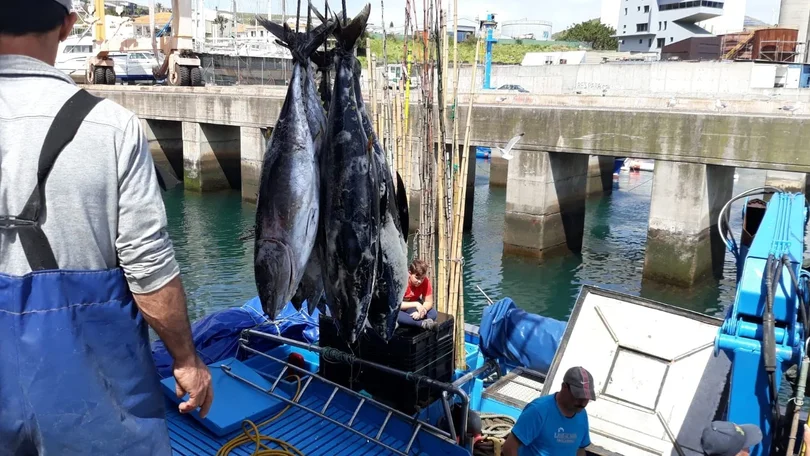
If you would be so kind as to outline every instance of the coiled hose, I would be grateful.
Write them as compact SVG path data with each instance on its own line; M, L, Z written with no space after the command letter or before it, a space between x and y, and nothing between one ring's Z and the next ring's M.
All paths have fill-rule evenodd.
M258 424L258 425L249 420L243 420L242 425L243 433L233 438L220 448L215 456L228 456L232 452L238 448L252 442L255 446L252 456L305 456L302 452L287 442L260 434L259 428L267 425L280 417L292 407L289 403L287 406L274 416ZM293 401L297 401L301 392L301 379L297 376L290 376L296 379L297 383L297 388L294 396ZM280 448L271 448L266 444L275 444Z

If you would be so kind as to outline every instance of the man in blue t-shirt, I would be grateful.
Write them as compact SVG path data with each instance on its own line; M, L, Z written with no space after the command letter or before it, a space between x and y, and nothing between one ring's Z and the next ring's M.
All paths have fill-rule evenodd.
M505 442L501 452L505 456L584 456L586 447L590 445L588 417L585 408L590 401L596 399L592 374L582 367L571 367L564 376L562 386L559 392L536 399L526 406Z

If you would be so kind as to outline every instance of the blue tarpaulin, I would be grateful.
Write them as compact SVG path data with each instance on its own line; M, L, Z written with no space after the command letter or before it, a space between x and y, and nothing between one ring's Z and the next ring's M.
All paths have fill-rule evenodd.
M306 302L298 312L290 303L277 315L276 321L271 321L263 311L258 296L239 307L220 311L207 316L192 325L192 334L195 347L202 360L208 364L239 355L241 360L246 357L244 351L237 353L241 330L252 329L309 343L317 343L319 336L319 311L315 309L312 315L308 315ZM172 375L172 359L162 341L157 340L152 346L152 353L160 378L166 378ZM279 345L271 341L255 338L251 340L251 347L260 351L265 351Z
M542 373L547 373L552 362L566 327L566 323L561 321L529 313L517 307L510 298L506 298L484 309L479 331L481 352L487 357L497 359L503 359Z

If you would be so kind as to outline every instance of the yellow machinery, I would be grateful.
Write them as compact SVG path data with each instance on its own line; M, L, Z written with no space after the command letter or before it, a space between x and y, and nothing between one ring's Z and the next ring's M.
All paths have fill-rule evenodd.
M88 84L114 84L116 80L113 61L108 55L113 50L124 51L153 49L159 64L153 69L156 79L166 78L171 85L180 86L198 86L203 85L200 58L194 53L192 35L192 7L191 0L172 0L172 11L171 34L160 36L159 43L155 33L155 0L150 0L150 16L151 44L134 38L111 40L106 40L105 23L105 9L104 0L94 0L94 41L100 45L95 55L88 59L86 67L86 80ZM164 56L160 62L160 53Z

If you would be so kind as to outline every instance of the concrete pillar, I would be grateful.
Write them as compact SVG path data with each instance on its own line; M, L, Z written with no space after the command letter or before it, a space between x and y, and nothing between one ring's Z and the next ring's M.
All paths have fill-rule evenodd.
M147 138L150 152L156 165L161 168L162 171L171 173L174 178L180 180L183 175L183 146L182 123L175 121L156 120L150 119L141 119L142 126Z
M267 129L251 127L241 127L241 191L243 200L255 203L257 200L258 191L261 178L261 172L263 159L267 144Z
M600 194L608 194L612 193L613 185L613 177L614 157L602 156L590 156L588 164L588 172L587 195Z
M508 167L509 161L501 157L493 157L490 158L490 178L489 183L490 187L501 187L505 188L507 184L508 174Z
M789 192L801 192L807 194L809 181L807 178L807 174L803 173L788 172L782 171L768 170L766 173L765 185L779 188Z
M240 154L241 136L239 127L225 126L192 122L183 122L182 131L184 150L184 185L186 189L196 191L212 191L228 189L239 189L241 185Z
M688 287L700 281L713 272L715 276L721 275L725 253L725 248L717 233L717 219L722 206L732 197L734 168L730 167L662 161L658 160L655 164L643 277L653 281Z
M566 251L577 252L581 251L584 228L586 190L588 175L588 155L516 150L509 166L508 182L506 194L506 207L504 237L504 252L530 256L541 257Z

